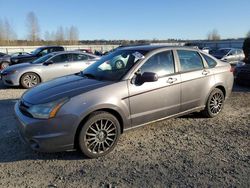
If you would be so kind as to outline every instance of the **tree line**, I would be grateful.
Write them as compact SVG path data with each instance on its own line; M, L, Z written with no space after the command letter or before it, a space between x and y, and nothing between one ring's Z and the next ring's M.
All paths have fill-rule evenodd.
M18 38L17 34L14 29L13 25L11 24L7 18L3 19L0 19L0 45L48 45L52 44L65 45L71 45L78 44L79 38L79 32L77 27L73 25L69 27L66 27L58 26L56 30L54 31L45 31L43 35L41 34L41 30L39 24L38 19L34 12L30 12L27 14L26 21L27 33L26 38L22 40L18 40Z

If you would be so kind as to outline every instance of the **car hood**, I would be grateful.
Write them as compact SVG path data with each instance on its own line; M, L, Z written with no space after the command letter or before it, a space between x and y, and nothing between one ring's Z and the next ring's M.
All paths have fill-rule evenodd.
M70 98L83 93L108 85L113 83L114 82L104 81L100 81L92 79L90 79L76 75L69 75L71 76L66 76L59 78L53 80L39 85L27 91L23 94L22 99L23 100L28 103L33 104L41 104L46 103L68 97Z
M11 59L17 59L30 58L36 57L36 55L34 54L29 54L25 55L20 55L15 57L11 57Z
M8 67L5 69L3 70L6 71L18 70L22 68L26 68L32 65L31 63L24 63L20 64L12 65Z

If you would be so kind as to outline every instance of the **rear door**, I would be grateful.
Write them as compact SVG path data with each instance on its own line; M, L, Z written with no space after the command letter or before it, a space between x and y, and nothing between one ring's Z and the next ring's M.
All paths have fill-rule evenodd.
M181 75L181 82L182 80L181 89L181 110L182 112L195 108L200 107L205 105L205 101L208 94L214 82L214 78L211 70L204 64L204 60L198 52L194 50L177 50L178 57L179 61L179 68Z
M145 72L152 72L157 73L159 77L158 81L154 82L147 82L139 85L132 81L129 81L128 85L129 91L129 95L132 124L134 126L138 125L159 119L163 118L170 115L178 113L180 110L180 75L175 73L175 66L173 52L170 50L167 51L159 52L153 55L147 59L143 65L138 69L136 73L141 75Z
M72 61L70 63L70 68L71 74L77 73L83 70L93 63L93 61L91 61L88 55L79 53L72 53Z
M70 55L68 54L61 54L57 55L48 60L49 61L53 64L45 65L43 65L43 69L42 72L43 76L41 76L45 79L44 81L50 80L55 78L63 76L68 75L71 73L70 68L69 59L70 61Z

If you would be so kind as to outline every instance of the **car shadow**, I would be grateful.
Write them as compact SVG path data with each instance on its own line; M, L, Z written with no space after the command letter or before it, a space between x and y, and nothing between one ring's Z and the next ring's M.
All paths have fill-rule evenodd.
M18 99L13 99L0 100L0 150L2 153L0 156L0 163L5 163L26 160L55 160L53 159L60 160L86 160L89 159L77 151L73 151L56 153L44 153L36 152L30 149L28 145L24 144L19 137L18 128L17 130L18 122L14 113L14 106ZM191 118L196 119L205 118L199 113L191 113L193 114L186 115L178 118ZM250 92L250 88L243 88L238 86L234 86L233 92Z
M17 126L18 126L18 122L15 116L13 108L15 104L18 99L9 99L5 100L0 100L0 150L3 152L0 156L0 163L5 163L26 160L55 160L53 159L60 160L87 160L88 158L78 151L73 151L53 153L43 153L34 151L20 139Z

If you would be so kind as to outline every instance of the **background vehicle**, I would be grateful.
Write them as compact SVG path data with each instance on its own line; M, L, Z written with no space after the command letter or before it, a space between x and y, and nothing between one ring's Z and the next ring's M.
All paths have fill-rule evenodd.
M12 57L16 57L26 55L30 55L30 53L24 52L17 52L10 54L11 55L6 54L0 58L0 69L3 69L9 66L10 64L11 59Z
M20 122L20 132L32 148L39 151L48 151L52 152L80 148L83 153L87 156L93 158L102 156L110 152L115 146L121 133L127 130L153 122L194 112L201 111L205 117L215 117L220 113L223 107L225 99L227 99L231 92L233 84L233 75L231 71L231 67L228 63L222 62L196 49L192 49L180 47L148 46L135 46L119 49L104 57L84 70L80 74L63 77L41 84L25 93L22 97L20 102L16 103L15 108L15 112ZM113 67L106 69L106 63L116 61L120 58L123 60L126 56L126 65L123 67Z
M243 63L238 63L235 68L234 72L235 78L236 83L239 85L241 85L250 86L250 65L249 63L245 63L241 62Z
M91 54L84 53L78 52L53 52L46 55L32 62L28 63L24 63L11 66L6 68L1 72L3 83L10 86L16 86L20 85L26 88L30 88L35 86L41 82L44 82L58 77L67 75L77 73L81 71L90 65L98 59L98 57Z
M89 48L80 48L82 49L77 49L74 51L78 51L86 53L93 54L92 50Z
M35 60L39 58L52 52L63 51L64 51L64 48L60 46L45 46L43 47L38 48L34 51L30 53L32 54L24 55L22 55L14 57L11 57L10 62L10 64L6 66L17 64L28 62L34 61Z
M243 50L239 49L229 48L222 48L218 50L211 53L211 55L212 55L218 59L225 61L231 64L235 64L240 61L243 61L245 57L244 52L243 54Z

